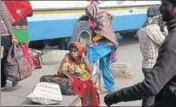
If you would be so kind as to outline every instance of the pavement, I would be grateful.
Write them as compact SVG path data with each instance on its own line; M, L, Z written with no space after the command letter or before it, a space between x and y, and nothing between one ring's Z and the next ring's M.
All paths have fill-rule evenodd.
M33 103L27 99L26 98L27 95L31 92L35 85L35 84L39 83L39 80L41 76L46 75L51 75L56 74L57 70L58 70L59 64L55 63L57 64L47 65L43 65L42 69L37 69L33 71L32 76L22 81L14 88L11 87L11 82L8 81L7 87L5 89L1 90L1 106L28 106L32 105L32 106L40 104L37 104ZM126 63L131 65L131 71L133 72L134 76L132 79L126 79L124 73L115 71L112 72L116 72L118 74L116 78L116 83L117 89L120 89L125 87L130 86L139 82L143 80L143 75L141 71L141 64L142 58L140 52L140 48L137 40L133 39L122 39L121 41L120 39L120 44L118 56L119 56L118 63ZM75 100L76 96L63 96L63 102L62 102L58 105L52 105L55 106L68 106ZM140 106L141 104L141 100L139 101L125 102L113 105L116 106ZM101 102L101 106L105 105L103 101L104 95L102 95L100 96Z

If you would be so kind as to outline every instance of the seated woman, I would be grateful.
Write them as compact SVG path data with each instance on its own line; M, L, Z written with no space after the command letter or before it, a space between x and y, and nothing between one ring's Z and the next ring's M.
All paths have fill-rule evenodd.
M99 104L99 102L97 97L99 97L94 83L91 80L91 74L93 70L93 68L86 57L84 55L86 51L86 47L85 49L84 45L79 42L72 42L70 45L69 49L69 53L65 55L65 56L61 63L58 73L58 75L66 75L71 78L73 79L72 84L74 93L80 95L82 102L82 106L98 106ZM91 101L86 101L89 100L85 97L91 97ZM80 92L79 90L80 88Z
M90 80L91 74L93 70L93 68L84 54L85 54L86 50L86 49L83 44L82 44L79 42L72 42L69 47L69 53L67 53L61 63L60 67L58 71L58 75L65 75L69 76L69 75L74 77L76 76L81 80L83 81Z
M65 76L70 78L71 79L71 83L70 84L72 88L74 94L76 94L80 96L81 97L82 105L83 106L99 106L99 97L95 83L95 82L92 81L92 76L91 76L93 69L93 68L86 57L84 55L86 51L86 47L85 49L84 45L79 42L72 42L69 47L69 53L66 54L62 61L58 71L58 75L53 78L53 79L59 77L65 77ZM60 87L62 88L61 85Z

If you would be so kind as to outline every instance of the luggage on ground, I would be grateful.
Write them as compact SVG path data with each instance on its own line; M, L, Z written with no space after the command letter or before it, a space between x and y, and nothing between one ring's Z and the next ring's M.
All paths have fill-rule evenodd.
M42 68L42 58L40 57L44 54L40 51L36 50L31 50L30 52L32 56L33 60L34 69L38 69Z
M45 75L40 78L40 82L49 82L59 84L61 91L62 95L73 95L73 93L72 89L70 85L70 79L69 79L66 77L60 77L57 75Z
M60 88L58 84L45 82L41 82L37 84L36 85L33 91L33 92L27 95L27 98L36 103L47 105L50 104L59 104L63 99L61 93Z

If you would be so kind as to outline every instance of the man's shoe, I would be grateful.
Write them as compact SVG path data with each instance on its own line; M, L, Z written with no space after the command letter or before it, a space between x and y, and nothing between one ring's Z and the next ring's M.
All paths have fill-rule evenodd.
M5 85L4 87L1 87L1 90L5 89Z

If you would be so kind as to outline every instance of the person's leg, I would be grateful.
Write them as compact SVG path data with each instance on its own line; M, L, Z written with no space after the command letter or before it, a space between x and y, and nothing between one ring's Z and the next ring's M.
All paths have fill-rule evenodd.
M94 66L94 64L95 64L97 60L101 60L99 59L109 54L110 52L111 54L111 46L107 44L96 44L98 45L91 46L87 46L87 56L90 63ZM102 72L99 66L99 68L101 75L100 73L101 76L99 85L100 87L101 92L107 91L103 88L105 88L104 84L104 80L103 79L105 78L102 78Z
M112 54L109 54L100 59L100 64L99 68L102 73L103 78L105 87L107 91L113 91L115 83L115 82L112 72L110 70L110 55Z
M149 107L153 105L155 101L155 97L153 96L154 97L150 97L142 100L142 107ZM142 71L144 75L144 79L148 74L150 71L151 73L151 69L148 69L142 68Z
M6 75L4 70L4 66L5 58L4 58L2 59L1 60L1 88L6 86L6 82L7 84L6 79Z
M8 52L11 46L12 45L10 36L2 36L1 39L1 45L4 46L3 58L1 60L1 87L5 87L7 82L6 81L7 78L6 73L4 69L4 65L8 55Z

